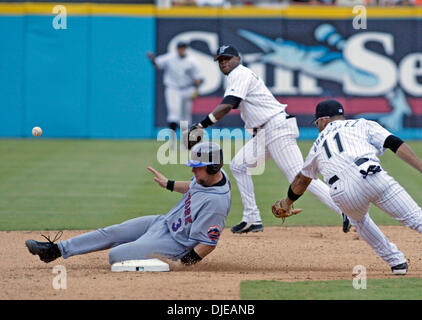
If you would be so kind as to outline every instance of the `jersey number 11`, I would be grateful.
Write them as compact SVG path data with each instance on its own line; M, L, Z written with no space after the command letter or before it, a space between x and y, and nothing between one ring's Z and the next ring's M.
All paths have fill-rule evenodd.
M342 145L339 133L337 132L335 136L334 135L334 140L336 141L339 152L340 154L344 150ZM330 159L332 155L329 149L327 142L327 140L325 140L323 144L323 146L327 155L328 159Z

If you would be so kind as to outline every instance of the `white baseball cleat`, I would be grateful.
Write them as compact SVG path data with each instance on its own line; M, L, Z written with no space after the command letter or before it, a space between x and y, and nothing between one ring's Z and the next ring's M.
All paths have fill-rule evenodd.
M393 274L398 275L403 275L407 274L408 269L408 265L405 261L405 263L400 264L393 267L391 267Z
M158 259L146 259L142 260L130 260L119 262L112 264L111 269L112 272L120 272L129 271L140 272L144 271L157 272L163 272L170 271L169 264L166 263Z
M256 232L263 231L263 227L262 223L258 222L254 223L250 223L243 221L240 222L240 223L236 225L231 228L231 232L234 233L243 234L241 233Z

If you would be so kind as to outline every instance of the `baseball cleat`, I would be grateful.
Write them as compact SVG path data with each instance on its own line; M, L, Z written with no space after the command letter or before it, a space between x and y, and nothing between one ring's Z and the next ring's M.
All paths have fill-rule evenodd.
M253 224L243 221L238 224L232 227L231 229L232 233L237 233L242 234L240 233L256 232L263 231L263 225L260 223L253 223Z
M351 224L349 219L346 214L342 213L343 225L343 232L346 233L350 231L352 225Z
M39 242L31 239L26 241L25 244L31 254L39 256L40 260L46 263L53 261L62 256L57 244L53 242L57 240L57 234L53 241L51 241L49 237L42 235L44 237L49 241L47 242Z
M398 275L403 275L407 274L408 269L408 265L405 261L405 263L400 264L393 267L391 267L393 274Z

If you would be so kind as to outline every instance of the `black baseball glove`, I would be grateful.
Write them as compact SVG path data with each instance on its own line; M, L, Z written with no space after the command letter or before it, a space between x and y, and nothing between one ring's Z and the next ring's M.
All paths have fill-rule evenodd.
M186 131L183 137L183 140L185 147L189 150L196 144L202 141L203 133L203 128L201 124L197 123L191 126L187 132Z

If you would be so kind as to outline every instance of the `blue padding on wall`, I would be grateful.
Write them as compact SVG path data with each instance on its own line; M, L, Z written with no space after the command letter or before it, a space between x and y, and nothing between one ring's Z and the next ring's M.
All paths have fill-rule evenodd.
M24 54L24 17L1 17L0 20L0 112L0 122L1 120L0 133L0 137L19 137L23 135L24 131L24 96L23 92Z
M25 75L26 104L25 125L24 136L31 135L31 128L36 125L43 128L43 135L47 137L88 137L87 124L87 94L88 88L87 59L88 45L87 41L88 25L88 17L67 17L67 29L55 29L52 25L53 18L41 16L26 16L26 40L25 45L27 53L25 59L26 70Z
M0 137L30 137L32 127L39 126L43 129L43 137L88 138L148 138L152 136L154 119L154 69L145 55L146 51L155 51L155 18L138 17L67 16L67 29L54 29L52 23L55 16L38 16L10 17L0 16L0 37L2 44L0 52L0 115L2 122Z
M128 138L151 137L153 128L154 108L154 70L146 55L146 51L154 51L152 46L155 42L155 24L153 19L127 18L115 18L97 17L92 19L91 30L91 35L92 50L90 54L89 73L92 78L90 89L90 108L89 117L90 137L107 137L111 138L122 137Z

